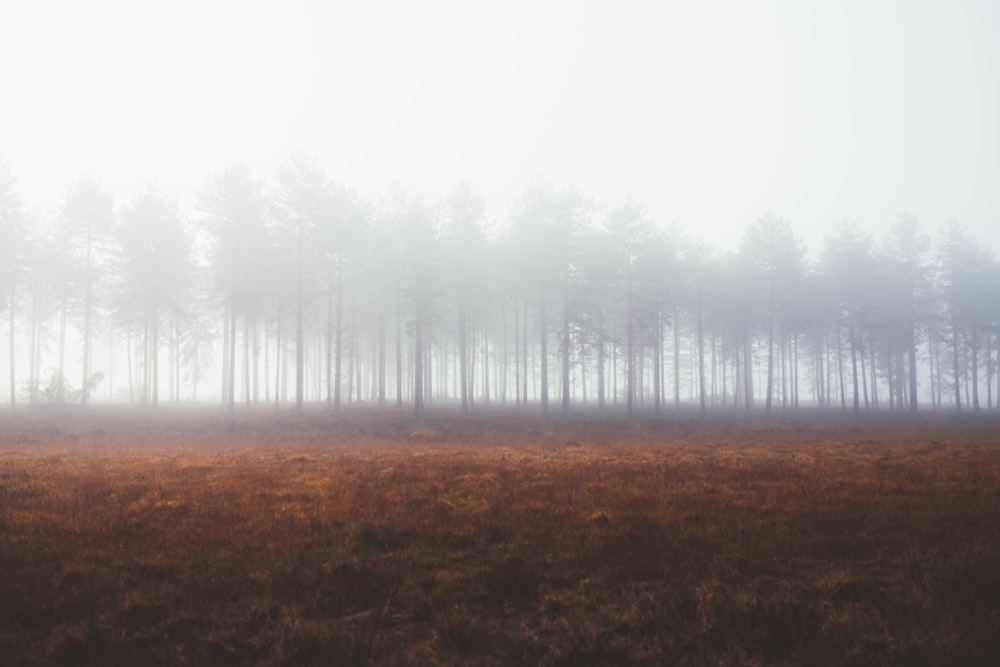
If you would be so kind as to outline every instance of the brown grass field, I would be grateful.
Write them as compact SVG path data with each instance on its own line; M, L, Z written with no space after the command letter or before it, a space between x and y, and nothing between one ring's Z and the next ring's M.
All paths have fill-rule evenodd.
M437 664L642 665L1000 665L1000 420L935 417L845 420L836 415L703 422L693 415L624 419L579 415L565 421L497 412L464 419L445 412L420 420L394 413L238 413L234 420L207 410L146 412L95 408L85 411L0 411L0 663L7 665L433 665Z

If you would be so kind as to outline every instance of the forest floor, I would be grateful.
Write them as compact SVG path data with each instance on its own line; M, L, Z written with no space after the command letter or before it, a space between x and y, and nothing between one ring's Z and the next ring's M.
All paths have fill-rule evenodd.
M927 416L848 420L837 415L703 420L687 414L634 420L579 414L563 421L494 410L467 419L444 411L419 420L396 413L238 412L233 419L207 409L151 412L97 407L85 410L0 410L0 654L7 665L649 664L698 665L1000 664L1000 420Z

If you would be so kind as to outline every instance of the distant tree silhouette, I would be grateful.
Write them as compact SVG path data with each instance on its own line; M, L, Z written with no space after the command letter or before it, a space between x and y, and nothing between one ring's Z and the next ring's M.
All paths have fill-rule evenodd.
M650 296L639 291L639 266L643 255L653 236L651 224L644 210L633 202L626 202L608 213L607 225L617 266L620 274L617 282L620 286L620 295L623 308L625 358L625 394L626 412L629 417L633 416L640 379L638 375L638 346L641 300Z
M495 217L467 184L430 203L397 185L372 203L328 179L315 157L296 155L265 180L237 162L210 176L198 193L196 220L185 221L172 196L149 187L116 214L111 197L93 178L79 178L46 215L23 207L12 171L0 164L0 311L8 337L6 383L12 408L21 400L94 400L94 378L108 377L108 398L115 394L112 370L127 376L130 399L158 403L162 366L172 400L181 400L183 382L195 399L205 372L219 373L222 403L288 400L293 385L296 410L315 401L337 410L343 402L411 403L417 415L439 400L455 400L465 415L490 402L535 404L546 414L555 395L564 414L576 403L618 407L629 416L646 409L731 408L793 409L810 404L843 411L940 409L952 405L955 411L1000 408L1000 335L1000 268L993 254L952 221L931 241L912 216L902 216L878 242L851 223L835 226L809 261L788 222L770 213L746 226L735 253L694 243L676 228L660 229L639 203L629 201L600 211L585 194L541 181L530 182L510 210ZM64 376L82 370L80 389Z
M967 401L975 412L979 410L979 365L981 332L988 328L989 300L991 285L984 277L990 275L994 261L991 253L973 240L959 224L953 220L947 222L942 229L938 249L939 288L941 292L944 321L951 335L952 355L953 387L956 412L961 412L963 383L966 389Z
M150 185L134 198L133 202L122 211L118 233L121 250L121 271L119 288L123 305L141 315L142 355L142 399L154 406L159 403L159 354L164 325L168 316L176 317L183 313L190 274L190 247L176 203L169 195Z
M59 236L67 251L74 291L82 291L82 373L80 399L82 404L86 404L90 396L93 331L93 324L96 308L95 293L107 275L109 256L115 218L113 197L92 178L84 176L71 186L66 194L61 211L63 226Z
M234 162L210 177L199 192L198 207L203 216L202 223L210 238L209 261L213 282L223 298L223 378L222 387L223 403L234 410L236 399L236 359L239 319L244 319L244 348L249 349L248 329L256 324L253 317L262 307L265 294L271 287L276 266L267 243L267 204L262 183L244 163ZM244 377L249 378L249 364L244 364Z
M470 343L470 321L477 304L477 297L486 290L484 264L488 248L482 225L486 202L474 193L469 185L463 184L454 189L447 198L445 214L446 224L444 240L450 269L448 285L455 303L454 314L456 325L456 349L459 379L457 388L461 402L463 413L468 413L472 399L472 380L470 376L470 348L475 348Z
M16 365L17 358L16 329L18 282L22 268L22 247L25 239L23 206L14 175L5 162L0 161L0 287L4 296L0 302L6 306L9 326L9 399L12 410L16 405Z
M276 171L276 218L283 233L278 235L281 240L282 270L294 278L294 290L296 367L295 372L295 405L298 412L302 411L305 398L306 319L307 309L316 295L316 257L317 251L315 231L322 215L323 198L327 187L326 176L315 157L299 153Z
M782 326L787 318L794 290L803 273L802 261L805 249L795 238L790 223L770 213L747 227L741 248L753 270L751 277L757 287L767 341L767 366L765 398L765 407L767 414L771 413L775 380L775 345L776 327ZM855 390L855 409L857 409L857 394Z

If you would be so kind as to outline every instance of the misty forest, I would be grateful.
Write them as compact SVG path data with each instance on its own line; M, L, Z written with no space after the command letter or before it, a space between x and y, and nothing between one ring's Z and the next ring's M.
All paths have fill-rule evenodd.
M1000 665L1000 15L1000 2L653 0L286 2L6 2L0 13L0 663L5 667L504 666Z
M297 154L266 180L235 162L206 179L190 215L183 214L175 196L152 185L128 202L117 202L94 177L82 177L44 212L23 206L14 172L0 170L0 301L9 349L4 365L9 405L44 403L219 401L230 409L243 404L321 404L335 410L353 402L413 409L450 402L466 412L492 403L539 407L545 414L584 405L627 411L680 408L785 410L814 405L843 411L1000 408L1000 267L991 252L952 220L927 234L912 215L902 215L879 239L850 221L830 226L822 246L810 254L788 221L771 212L748 224L731 253L694 241L679 227L663 229L635 201L603 206L579 191L531 182L501 219L488 219L486 202L466 185L433 204L395 184L378 201L364 201L351 188L330 181L315 158Z

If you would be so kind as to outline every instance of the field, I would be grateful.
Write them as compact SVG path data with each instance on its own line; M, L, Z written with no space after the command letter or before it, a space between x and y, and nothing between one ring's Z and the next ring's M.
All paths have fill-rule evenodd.
M942 416L852 421L829 415L701 421L694 414L624 419L581 414L565 421L493 411L466 419L444 412L419 420L397 413L237 413L234 420L209 410L144 412L95 408L85 411L0 411L0 662L12 665L650 664L695 665L1000 664L1000 419L956 421Z

